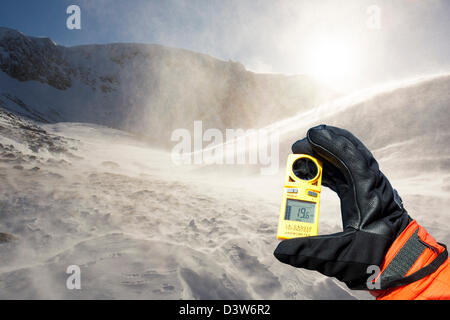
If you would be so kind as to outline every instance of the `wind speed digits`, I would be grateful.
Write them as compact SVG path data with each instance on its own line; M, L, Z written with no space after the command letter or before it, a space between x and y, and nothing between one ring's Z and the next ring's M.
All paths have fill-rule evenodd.
M308 223L314 223L315 213L315 203L308 202L304 201L292 200L288 199L286 205L285 220L305 222Z

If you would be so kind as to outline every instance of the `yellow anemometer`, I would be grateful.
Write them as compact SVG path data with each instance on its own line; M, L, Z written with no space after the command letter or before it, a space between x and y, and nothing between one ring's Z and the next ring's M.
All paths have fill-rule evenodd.
M293 154L288 156L287 164L284 183L282 202L277 235L277 239L289 239L298 237L315 236L318 232L318 221L322 175L322 165L320 161L311 156L303 154Z

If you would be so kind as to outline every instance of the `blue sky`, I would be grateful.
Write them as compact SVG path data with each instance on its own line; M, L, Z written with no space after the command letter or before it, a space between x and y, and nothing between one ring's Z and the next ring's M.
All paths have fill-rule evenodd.
M93 43L129 42L157 43L209 54L220 59L239 61L252 71L290 74L309 73L337 83L346 83L348 87L362 87L384 82L426 74L450 71L450 1L446 0L278 0L76 0L1 0L0 25L19 30L28 35L49 37L59 44L68 46ZM81 30L67 30L66 25L66 9L71 3L81 7ZM367 27L368 14L367 10L372 4L381 9L381 28L374 30Z

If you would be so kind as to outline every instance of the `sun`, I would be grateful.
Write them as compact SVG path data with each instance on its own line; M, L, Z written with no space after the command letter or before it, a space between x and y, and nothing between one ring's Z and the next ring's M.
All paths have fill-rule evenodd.
M306 63L305 65L307 74L311 75L319 81L331 87L338 89L345 89L353 81L358 74L359 68L359 64L357 51L354 45L349 41L345 41L341 39L333 38L328 39L322 39L311 43L307 49Z

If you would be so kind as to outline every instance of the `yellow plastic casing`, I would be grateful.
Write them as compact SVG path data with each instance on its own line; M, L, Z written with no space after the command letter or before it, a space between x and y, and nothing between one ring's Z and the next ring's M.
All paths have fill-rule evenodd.
M320 203L320 197L322 177L322 163L317 159L309 155L301 154L293 154L288 156L284 183L282 201L278 227L277 238L281 240L302 237L315 236L318 232L318 222ZM310 207L315 203L314 217L313 222L286 220L286 205L288 200L296 200L302 202L289 202L292 203L305 204ZM313 161L317 167L317 174L312 180L303 180L297 177L293 171L293 163L300 158L307 158ZM289 217L290 213L292 206L289 210ZM300 215L300 208L298 213Z

